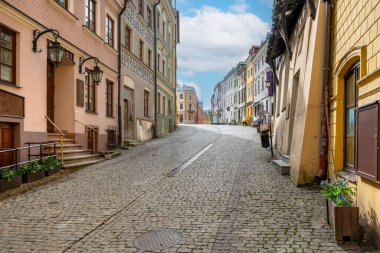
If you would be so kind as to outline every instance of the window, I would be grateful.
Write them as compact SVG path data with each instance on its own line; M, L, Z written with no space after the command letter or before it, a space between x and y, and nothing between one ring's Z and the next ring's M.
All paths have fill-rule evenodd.
M172 72L170 64L168 67L168 73L169 81L172 82Z
M262 90L264 90L264 86L265 82L264 79L264 75L262 78Z
M143 60L143 55L144 47L144 43L141 39L139 42L139 58L142 62Z
M132 32L130 28L128 27L126 27L125 32L125 46L127 50L131 51L131 32Z
M183 99L183 94L180 94L180 99Z
M149 48L148 50L148 64L149 68L152 68L152 52Z
M166 63L164 59L162 61L162 69L163 67L162 72L165 77L165 75Z
M157 61L157 70L160 71L160 64L161 58L160 54L158 54Z
M192 94L190 94L189 97L190 101L192 98Z
M159 11L157 14L157 30L160 31L160 17L161 15Z
M13 32L9 30L4 27L0 26L0 33L1 37L0 44L0 55L1 53L0 62L0 80L8 83L15 84L15 70L16 72L15 55L16 57L15 44L16 34Z
M166 37L165 31L166 29L166 23L163 19L163 27L162 31L163 29L162 33L164 40Z
M113 115L113 83L111 81L107 80L106 83L106 116L112 117Z
M59 4L66 9L68 9L68 0L56 0L58 3Z
M157 113L160 114L161 114L161 93L158 93L157 100Z
M144 115L145 117L149 117L149 91L145 90L144 91Z
M183 107L183 103L180 103L180 108L182 111Z
M91 77L91 73L90 70L86 69L85 76L85 99L86 111L89 112L95 112L95 83Z
M345 82L345 136L344 134L345 140L345 147L344 145L345 153L345 168L350 169L354 169L355 161L355 136L356 118L357 96L357 82L359 78L359 66L355 66L349 73L346 77Z
M144 10L143 6L144 6L143 0L138 0L138 11L141 16L144 16Z
M184 118L183 115L180 115L180 123L183 123Z
M108 14L106 17L106 42L109 46L114 47L114 42L113 38L114 32L114 22L110 16Z
M151 9L147 6L147 22L149 27L152 28L152 13Z
M191 113L192 108L192 104L189 104L189 110Z
M164 95L162 98L162 115L166 116L166 98Z
M95 19L95 11L96 5L95 0L87 0L86 3L86 25L91 31L95 32L95 24L96 26Z

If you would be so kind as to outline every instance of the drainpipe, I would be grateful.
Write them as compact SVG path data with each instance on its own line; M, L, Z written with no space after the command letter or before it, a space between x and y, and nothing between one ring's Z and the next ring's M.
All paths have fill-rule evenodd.
M118 125L119 131L118 129L119 141L119 145L121 145L122 141L122 128L121 109L121 93L121 52L122 54L121 45L121 31L122 25L121 27L122 16L127 7L129 0L124 0L124 5L118 16Z
M154 87L155 93L154 97L155 99L155 109L154 120L156 125L154 135L155 133L155 137L157 137L157 126L158 128L157 121L157 29L156 10L158 5L160 4L161 0L158 0L158 2L154 4L153 9L153 15L154 21L153 19L154 31L154 81L155 89Z
M332 11L332 7L331 0L325 0L326 8L326 21L325 34L326 32L325 49L326 49L324 57L323 81L322 88L322 94L321 117L321 129L320 152L320 163L319 170L316 176L315 176L317 181L320 181L328 177L328 155L329 137L328 128L329 98L329 91L330 71L331 35Z

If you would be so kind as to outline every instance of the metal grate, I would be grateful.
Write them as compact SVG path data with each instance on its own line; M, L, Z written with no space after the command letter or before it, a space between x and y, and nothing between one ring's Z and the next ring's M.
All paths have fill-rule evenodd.
M134 247L141 250L154 252L170 248L178 244L181 240L181 235L178 231L170 229L163 229L161 230L151 231L140 236L136 238L133 242Z

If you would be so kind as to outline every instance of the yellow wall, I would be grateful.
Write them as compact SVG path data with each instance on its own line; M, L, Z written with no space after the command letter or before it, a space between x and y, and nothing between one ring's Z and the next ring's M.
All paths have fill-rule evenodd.
M254 72L253 61L253 57L249 56L246 62L246 103L251 102L253 103L254 98L253 94L254 90L253 82L254 84ZM251 107L246 108L245 113L246 111L246 118L247 124L251 124L250 120L253 115L253 106L249 106Z
M330 177L335 177L337 171L342 170L344 165L344 154L343 150L344 132L344 78L347 73L355 63L360 62L360 79L358 83L358 106L362 106L372 102L380 100L380 2L377 0L339 0L334 2L333 17L332 44L332 81L330 91L331 100L330 107L330 142L329 165L329 173ZM367 228L378 247L380 247L380 184L373 183L363 178L357 176L357 201L360 211L361 223L370 225Z

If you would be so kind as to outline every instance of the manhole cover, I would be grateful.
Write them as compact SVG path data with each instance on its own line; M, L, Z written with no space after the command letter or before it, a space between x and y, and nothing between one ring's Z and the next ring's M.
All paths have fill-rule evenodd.
M162 250L167 249L174 246L179 243L180 243L181 239L181 235L178 231L169 229L165 229L161 230L151 231L147 233L146 233L141 236L137 237L133 242L134 247L141 250L148 251L158 251Z

